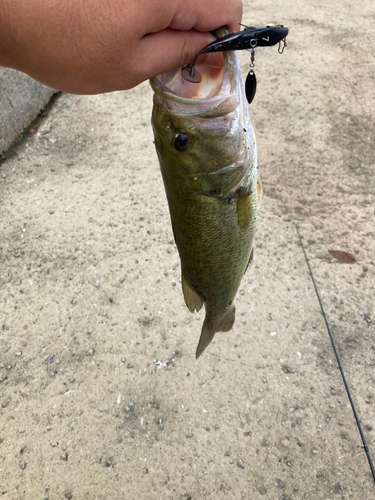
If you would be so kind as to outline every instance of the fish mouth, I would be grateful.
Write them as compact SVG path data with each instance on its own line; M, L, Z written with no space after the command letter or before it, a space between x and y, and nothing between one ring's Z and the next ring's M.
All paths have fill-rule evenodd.
M195 64L202 78L200 83L193 83L184 79L181 73L181 69L155 76L149 81L155 93L154 99L174 112L186 116L213 117L225 115L235 110L241 101L240 72L238 57L234 51L223 52L223 67L212 67L206 64ZM222 36L223 31L219 34Z

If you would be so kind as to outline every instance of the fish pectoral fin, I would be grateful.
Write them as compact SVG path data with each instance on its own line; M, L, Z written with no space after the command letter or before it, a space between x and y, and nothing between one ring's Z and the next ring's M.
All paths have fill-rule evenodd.
M201 355L206 348L211 342L216 332L226 332L231 330L233 326L235 319L235 306L231 305L220 318L216 319L212 319L206 316L203 324L200 339L197 347L196 354L196 359Z
M182 288L185 302L190 312L199 311L202 307L204 301L194 288L193 288L183 271L182 273Z
M259 211L262 205L263 193L262 182L260 177L258 173L257 178L257 205L258 211Z
M250 183L248 187L241 187L237 190L236 194L237 200L237 215L239 224L242 230L246 230L249 226L251 213L251 195L252 183Z

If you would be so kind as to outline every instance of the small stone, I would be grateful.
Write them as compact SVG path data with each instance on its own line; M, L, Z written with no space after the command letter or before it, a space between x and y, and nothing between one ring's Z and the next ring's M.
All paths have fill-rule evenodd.
M64 493L64 495L67 500L71 500L73 497L72 493L68 491Z
M371 431L373 428L371 425L366 425L367 430Z
M184 435L188 438L192 438L193 437L193 433L187 433Z
M2 374L0 377L0 381L3 381L7 379L8 378L6 374Z
M62 453L61 458L62 460L67 461L68 459L68 454L69 453L66 452Z
M226 451L225 454L225 456L229 457L231 454L229 451Z
M281 489L284 488L285 484L279 479L276 479L275 482L276 487L281 488Z
M262 446L265 447L269 446L270 443L266 440L265 439L262 443Z
M265 495L267 492L266 488L262 486L263 487L260 487L258 491L260 495Z
M56 373L55 371L50 371L52 372L49 372L50 377L55 377Z
M19 464L19 468L22 470L25 470L27 466L27 463L26 462L22 462Z
M205 428L206 431L210 431L210 428L208 427Z
M237 462L237 464L240 468L244 469L244 465L242 460L240 458Z
M52 355L48 356L45 362L45 364L51 364L53 362L54 356L55 355Z
M19 351L15 353L17 356L21 356L22 355L22 351Z

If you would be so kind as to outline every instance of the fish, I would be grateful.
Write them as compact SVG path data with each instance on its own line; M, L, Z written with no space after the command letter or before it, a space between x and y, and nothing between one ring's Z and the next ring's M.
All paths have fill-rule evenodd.
M181 282L185 303L191 312L198 312L205 305L205 316L196 353L197 359L210 343L217 332L227 332L231 330L235 321L235 309L234 300L242 278L253 258L253 242L262 195L261 181L258 175L256 142L251 122L237 52L223 52L223 67L213 67L206 64L197 65L202 79L200 83L187 82L178 70L156 76L149 81L154 92L153 100L152 123L155 145L167 198L174 237L181 261ZM225 27L215 32L217 37L230 33Z

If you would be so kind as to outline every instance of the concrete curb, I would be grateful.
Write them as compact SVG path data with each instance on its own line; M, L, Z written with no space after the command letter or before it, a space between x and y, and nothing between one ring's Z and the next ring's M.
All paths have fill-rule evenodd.
M10 147L13 142L36 117L45 106L56 91L39 83L27 75L12 69L0 67L0 154Z

